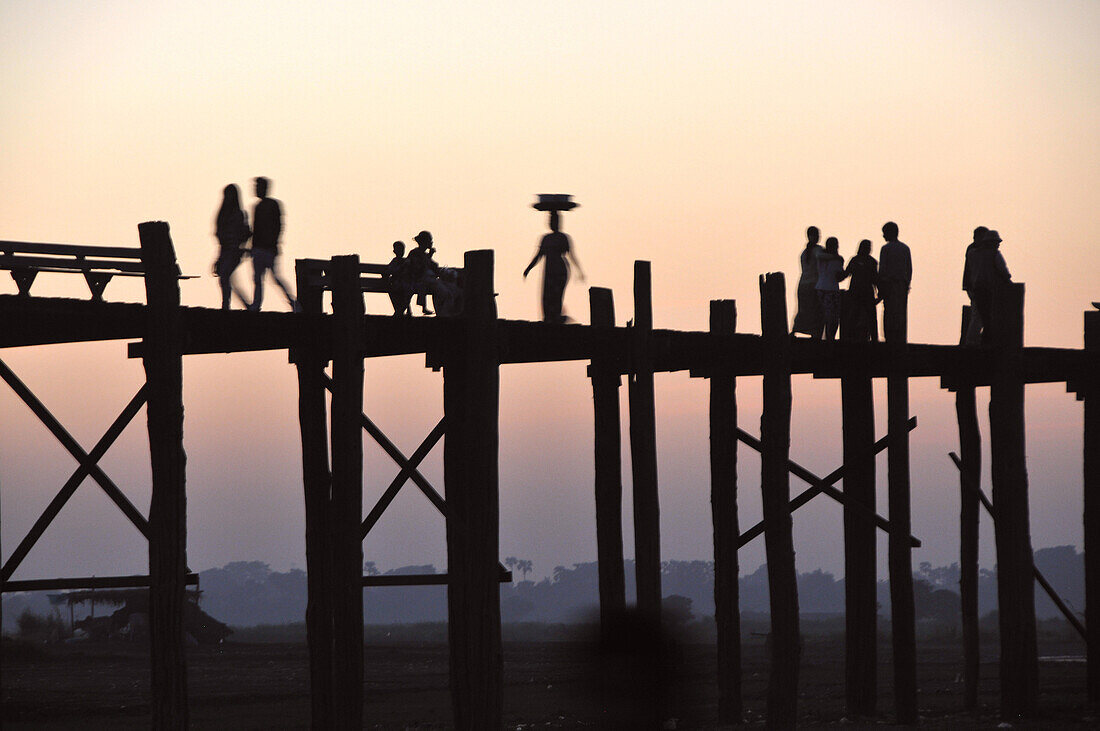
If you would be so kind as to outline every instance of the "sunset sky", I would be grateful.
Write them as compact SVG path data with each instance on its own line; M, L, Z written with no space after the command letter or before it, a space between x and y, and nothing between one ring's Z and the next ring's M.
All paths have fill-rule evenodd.
M619 324L632 317L632 261L652 261L655 327L706 330L709 299L737 298L741 332L759 332L758 274L785 271L790 305L805 227L816 224L850 258L862 237L881 245L881 223L894 219L914 256L910 341L957 342L963 250L977 224L998 229L1014 280L1026 282L1026 343L1081 348L1083 311L1100 298L1097 233L1100 228L1100 3L1084 1L602 2L85 3L7 0L0 11L0 240L136 246L139 221L168 221L186 281L181 284L185 305L218 306L213 220L224 185L237 182L251 208L251 178L266 175L285 212L282 270L290 278L295 258L357 253L363 261L386 262L392 241L432 230L442 264L461 265L463 250L494 248L499 312L505 318L538 319L540 276L520 277L547 223L530 205L538 192L571 192L582 206L562 218L589 281L569 284L565 308L577 321L588 321L587 284L613 288ZM189 357L185 362L189 564L195 571L237 560L262 560L281 570L305 564L295 376L284 352ZM595 556L591 393L583 363L503 367L501 374L501 552L534 561L536 576ZM711 559L706 383L678 374L656 377L663 559ZM88 450L142 383L143 370L119 342L0 352ZM1061 385L1028 387L1028 456L1035 547L1081 542L1081 407ZM913 563L957 561L958 478L946 453L957 448L953 395L924 378L911 386L914 532L925 541ZM14 578L142 573L147 569L144 542L91 481L85 483ZM0 389L0 505L5 558L77 465L5 386ZM442 416L442 380L416 356L367 362L364 409L407 455ZM363 546L381 568L446 561L443 520L410 484ZM795 378L791 458L824 475L841 462L839 383ZM843 572L840 508L820 497L794 515L798 569ZM149 496L148 444L142 413L103 461L104 468L144 512ZM743 528L760 517L759 460L742 447L739 502ZM382 452L366 443L365 511L398 470ZM739 380L740 424L759 432L760 381ZM33 289L38 295L87 296L80 277L42 274ZM107 299L141 301L141 281L117 281L107 287ZM624 528L632 557L628 444L624 444ZM751 571L764 560L762 540L741 551L742 567ZM991 523L983 517L983 566L994 564ZM441 448L423 472L442 491ZM885 430L885 388L876 384L878 436ZM879 512L885 511L885 454L880 462ZM368 312L387 313L386 297L370 295ZM5 273L0 293L17 291Z

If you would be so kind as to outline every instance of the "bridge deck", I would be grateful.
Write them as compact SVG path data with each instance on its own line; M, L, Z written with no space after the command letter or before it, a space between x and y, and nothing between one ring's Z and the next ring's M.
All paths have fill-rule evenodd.
M539 322L499 320L499 364L605 359L618 364L621 373L631 372L632 355L646 349L654 372L688 371L697 377L719 372L741 376L762 375L768 349L758 334L721 335L703 331L656 330L641 332L628 327L600 327L575 324L553 325ZM142 340L145 324L145 305L0 294L0 348L109 340ZM180 309L185 354L220 353L289 349L311 344L327 351L331 344L332 316L327 314L285 313L186 307ZM465 325L461 320L363 315L364 357L426 353L430 365ZM886 343L791 340L792 373L832 379L853 371L885 378L890 364L890 348ZM996 361L985 349L910 343L907 368L910 377L941 377L946 387L959 383L982 385L991 382ZM1016 373L1027 383L1062 382L1075 383L1100 370L1100 357L1086 350L1026 346L1020 353ZM140 355L140 341L131 345L130 356Z

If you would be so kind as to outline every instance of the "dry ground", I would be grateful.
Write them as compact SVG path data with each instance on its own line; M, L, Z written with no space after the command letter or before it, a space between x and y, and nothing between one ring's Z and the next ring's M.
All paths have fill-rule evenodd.
M71 645L6 651L0 681L4 729L148 728L148 652L122 645ZM227 644L214 648L189 648L189 687L193 729L309 728L308 653L302 644ZM600 728L609 725L589 698L593 682L587 651L575 643L513 643L505 645L505 719L507 728ZM410 644L366 647L365 727L385 729L446 729L450 722L446 646L438 643ZM890 727L892 705L888 640L880 645L880 716L850 723L843 717L843 645L841 639L806 639L800 685L799 715L804 726ZM996 657L983 657L981 711L975 715L961 713L960 651L953 643L923 643L919 668L923 728L997 728ZM1045 661L1041 664L1040 718L1014 724L1015 728L1091 728L1098 724L1085 713L1084 663ZM716 729L715 657L712 647L692 645L682 648L681 676L673 694L679 729ZM744 690L748 726L762 726L766 687L765 653L757 637L745 643ZM1049 656L1080 654L1080 643L1047 643L1040 652Z

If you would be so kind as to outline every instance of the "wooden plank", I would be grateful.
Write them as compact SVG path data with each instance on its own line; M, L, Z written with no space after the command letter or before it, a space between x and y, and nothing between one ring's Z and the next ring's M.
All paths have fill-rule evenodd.
M1082 381L1084 398L1083 453L1084 537L1086 602L1086 627L1094 629L1087 645L1087 695L1090 706L1095 710L1100 710L1100 629L1100 578L1100 376L1100 369L1095 369L1090 378ZM1100 353L1100 311L1084 312L1084 346L1086 351L1094 355Z
M652 329L651 273L649 261L636 261L634 267L634 298L635 309L632 356L633 371L630 376L628 390L635 539L635 562L638 611L650 621L659 623L661 607L660 525L655 422L654 382L649 353L649 334Z
M464 730L501 728L503 709L503 680L499 591L499 473L498 466L499 420L499 371L496 352L497 334L492 251L474 251L465 253L466 282L465 308L443 358L446 433L444 445L444 475L447 500L448 600L450 651L450 682L455 728Z
M876 524L868 515L875 515L875 489L874 410L872 378L857 369L853 369L841 381L844 479L844 494L847 499L844 510L844 528L846 651L845 673L846 707L850 718L875 716L877 701L877 560Z
M361 535L364 539L406 482L420 474L416 468L444 435L445 431L445 419L441 419L407 461L401 456L401 470L384 492L363 522L361 528ZM424 480L427 489L421 488L443 516L446 517L446 504L442 497Z
M137 247L115 247L88 245L82 245L4 241L0 241L0 252L82 256L89 257L111 257L141 260L141 249Z
M890 353L890 370L887 380L887 421L890 438L887 453L888 481L888 511L890 523L896 530L890 534L888 544L888 561L891 603L891 634L893 654L895 712L897 723L907 725L918 721L916 666L915 610L913 591L911 546L903 537L911 532L910 461L908 430L904 427L909 418L908 350L904 297L900 302L902 314L895 318L890 341L886 345Z
M626 609L622 524L622 475L620 405L619 393L621 378L613 363L608 363L606 359L593 359L589 372L592 384L594 415L594 488L601 629L605 636ZM613 295L611 289L589 288L591 321L593 328L613 328L615 323Z
M21 347L35 345L120 339L133 339L142 337L145 317L143 305L127 303L107 303L70 299L29 297L17 295L0 295L0 318L5 324L0 333L0 347Z
M402 473L396 479L404 482L406 474L441 513L446 514L446 502L417 469L412 459L406 459L400 451L365 413L360 417L363 428L376 442L402 469ZM424 451L417 463L422 460L442 435L445 429L444 421L441 420L416 452ZM332 390L332 381L326 375L321 374L326 389Z
M116 270L120 273L135 273L140 274L144 272L144 265L139 261L97 259L33 257L12 255L0 255L0 269L9 269L24 268L58 272L83 272L105 270Z
M0 317L7 323L0 335L0 347L142 337L143 307L137 304L0 295ZM285 349L320 338L328 342L329 315L234 311L206 308L181 308L186 338L184 354ZM628 374L633 328L595 329L580 325L557 325L520 321L499 321L501 364L606 358L617 363L619 374ZM649 336L653 372L687 371L704 376L712 369L732 370L735 375L761 375L766 355L760 336L748 334L725 335L717 339L709 333L653 330ZM398 318L373 314L363 319L364 354L369 357L427 352L443 341L454 324L446 318ZM867 368L875 378L888 376L889 360L883 343L829 343L799 339L791 344L794 355L790 372L840 378L853 362ZM909 376L965 379L978 386L991 383L993 362L986 349L910 344ZM1021 352L1020 376L1027 383L1087 380L1100 366L1100 355L1094 351L1029 347ZM130 357L141 357L139 344L131 346Z
M332 288L333 331L331 422L331 485L330 522L332 553L333 655L333 723L336 728L362 728L363 721L363 612L361 583L363 560L360 526L362 515L363 453L360 417L363 411L363 389L364 367L361 340L362 336L363 298L358 286L358 256L333 257L330 272Z
M1087 629L1080 621L1041 572L1038 567L1033 565L1033 574L1036 582L1044 591L1069 624L1076 630L1081 638L1087 641ZM993 505L987 498L979 486L977 492L977 500L986 510L988 515L995 521L996 517ZM952 451L949 456L957 468L961 471L963 466L961 458Z
M135 588L149 587L151 583L150 577L146 575L130 575L126 576L65 578L6 581L0 584L0 591L7 593L34 591L57 591L61 590ZM185 575L184 583L189 586L199 586L199 575L188 571Z
M741 635L739 605L739 567L737 554L739 534L737 507L737 421L736 376L714 373L710 376L709 403L711 500L714 550L714 591L717 638L717 676L719 695L718 721L724 724L740 723L743 715L741 669ZM732 334L736 329L736 303L732 300L715 300L710 302L710 332L718 334Z
M1014 283L996 290L994 298L994 318L991 327L997 354L997 376L990 391L990 423L992 498L996 513L995 538L997 554L1001 660L1000 664L1001 712L1006 719L1030 715L1036 709L1038 673L1036 628L1033 581L1033 557L1029 524L1028 485L1026 470L1024 422L1024 385L1016 375L1019 350L1023 343L1023 284Z
M819 478L808 470L792 460L788 460L788 469L791 474L813 486L790 501L789 508L793 512L807 503L819 494L824 493L843 505L848 505L848 500L845 494L831 487L844 476L846 470L843 465L835 470L824 478ZM854 503L852 507L874 521L880 530L890 533L894 530L889 521L858 503ZM743 546L764 532L765 522L761 521L740 535L739 546ZM738 440L759 452L763 450L759 440L738 428L736 431ZM873 444L873 450L876 455L887 447L889 439L888 435ZM918 547L922 545L920 540L909 534L908 539L911 546ZM917 422L916 417L911 417L907 423L907 428L911 431L916 428Z
M138 225L142 260L147 273L145 279L147 297L144 366L148 391L147 409L152 478L152 491L149 514L150 627L151 651L151 724L158 729L186 729L189 719L184 634L186 555L186 506L185 477L186 456L183 445L183 392L178 269L167 223L147 222Z
M24 402L81 466L86 466L88 473L130 521L147 539L150 535L149 522L128 499L111 479L83 449L46 407L3 361L0 361L0 376Z
M93 465L98 462L136 415L146 402L147 386L143 385L115 420L89 453L87 459L75 470L20 543L4 563L0 575L0 581L8 580L53 520L89 474Z
M956 392L956 409L961 456L958 463L960 476L960 591L964 660L963 668L964 684L964 706L969 712L977 709L980 674L980 644L978 598L979 502L981 471L981 439L976 406L976 388L972 385L959 382ZM963 306L960 346L964 343L972 308Z
M310 661L310 688L312 725L316 728L331 728L333 724L333 576L331 534L331 476L329 465L328 417L323 372L328 359L316 345L301 345L292 352L298 378L298 409L302 451L307 581L306 627ZM310 283L310 269L299 261L296 265L296 290L301 311L318 316L322 309L322 291Z
M789 455L791 410L790 357L790 339L787 329L786 294L783 273L772 273L760 277L762 337L773 353L763 374L763 409L761 419L761 482L771 618L771 652L767 702L767 722L770 727L794 728L797 722L798 685L801 642L791 515L789 505Z

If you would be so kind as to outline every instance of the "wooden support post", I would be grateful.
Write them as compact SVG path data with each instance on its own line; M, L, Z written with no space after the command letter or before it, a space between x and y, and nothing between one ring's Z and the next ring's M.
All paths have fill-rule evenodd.
M847 499L844 509L844 536L846 624L846 705L849 716L869 717L875 715L877 700L877 580L876 525L872 517L876 507L876 484L873 389L871 376L851 362L841 380L844 481L844 493ZM899 538L907 544L908 535Z
M601 629L605 633L625 609L625 575L623 553L622 510L621 437L619 391L621 380L616 367L594 359L590 368L594 407L594 447L596 523ZM612 328L615 323L612 290L594 287L589 289L592 326Z
M1038 670L1033 576L1034 568L1029 523L1028 485L1026 470L1024 422L1024 385L1018 370L1019 354L1023 344L1023 318L1024 286L1018 282L996 289L994 299L994 346L997 352L997 369L991 386L989 411L990 423L992 498L996 514L995 529L998 575L998 599L1001 658L1000 667L1002 714L1006 719L1032 715L1036 707Z
M179 314L180 293L178 282L179 272L167 222L147 222L138 225L147 299L143 362L148 388L147 414L152 478L152 491L149 516L150 629L151 651L151 726L160 729L185 729L188 725L188 706L184 632L186 557L186 533L185 454L183 446L182 347Z
M1084 467L1084 544L1086 600L1086 625L1089 637L1087 644L1087 691L1089 704L1095 709L1100 709L1100 378L1094 370L1092 378L1085 383L1083 443ZM1084 350L1094 353L1100 352L1100 311L1091 311L1084 314Z
M980 643L978 625L978 600L979 498L981 471L981 438L977 415L975 386L963 383L956 383L956 407L960 446L960 590L964 661L964 707L969 711L977 709L980 666ZM964 306L963 311L960 345L964 343L972 312L970 306Z
M362 515L363 450L360 417L363 410L363 383L364 373L362 335L364 308L359 282L359 260L357 255L333 257L328 275L331 283L333 315L331 429L332 466L330 516L332 556L333 672L333 724L335 728L360 729L363 724L363 637L362 573L363 559L360 526Z
M650 262L634 261L635 332L633 366L628 388L635 533L635 560L638 611L659 623L661 605L660 528L655 423L654 380L648 337L652 327L651 278Z
M450 679L455 728L461 731L478 731L501 728L503 709L503 687L499 590L499 502L498 498L499 378L493 251L472 251L465 254L466 285L464 311L444 352L444 401L446 432L444 447L444 477L447 502L448 596L450 654Z
M782 273L771 273L760 277L762 338L769 352L763 372L763 409L761 419L761 483L769 589L772 646L767 705L767 725L776 728L794 728L796 724L800 649L799 613L791 518L788 461L789 456L791 408L790 355L784 278Z
M331 728L333 724L333 671L332 558L330 513L331 477L329 469L327 411L323 372L329 357L316 347L301 346L293 351L292 356L297 368L299 395L298 403L302 450L307 580L306 626L310 657L310 685L313 728ZM306 262L298 261L296 267L296 290L302 312L320 314L322 310L322 287L313 281L311 268Z
M714 584L719 702L718 719L721 724L738 724L742 720L740 623L739 606L739 567L737 554L739 539L739 526L737 512L737 422L736 377L729 372L715 371L710 376L710 402L709 406L710 436L711 496L714 549ZM736 329L736 303L732 300L710 301L710 333L720 335L733 334Z
M906 320L904 314L905 300L901 298L902 315L891 319L895 326L887 341L890 352L890 364L887 381L889 447L888 452L888 517L893 528L888 543L888 559L891 605L891 625L896 719L899 724L914 724L918 719L916 670L915 615L913 588L911 546L905 538L911 531L910 473L909 434L905 426L909 418L908 355Z

